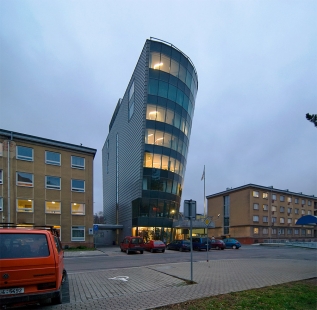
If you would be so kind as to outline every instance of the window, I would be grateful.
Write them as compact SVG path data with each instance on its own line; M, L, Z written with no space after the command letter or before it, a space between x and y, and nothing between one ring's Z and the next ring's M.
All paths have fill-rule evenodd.
M71 156L71 167L74 168L81 169L85 169L85 158L76 156Z
M313 214L312 213L311 210L308 210L307 213L309 215Z
M285 201L285 198L282 194L280 197L280 201L283 202Z
M17 199L17 207L16 211L19 212L33 212L33 200L29 199L30 200Z
M258 199L259 195L259 192L257 191L253 191L253 197L257 197Z
M259 204L258 203L254 203L253 205L253 209L256 210L260 209L259 208Z
M45 163L47 164L56 165L60 166L61 164L61 154L59 153L47 151L45 153Z
M288 203L291 203L292 202L292 198L290 197L288 197L287 200Z
M298 204L299 203L299 199L297 198L295 198L295 204Z
M263 234L268 234L268 228L263 228L262 231Z
M291 214L292 212L292 208L288 208L287 211L288 214Z
M0 197L0 211L3 211L3 197Z
M74 226L72 227L71 236L71 241L85 241L85 227L83 226Z
M275 212L273 211L277 211L277 207L273 205L272 204L271 211Z
M290 227L288 230L287 228L287 233L288 235L292 235L292 229Z
M276 194L272 194L272 200L275 201L276 199Z
M305 210L303 208L301 211L302 216L303 215L305 215Z
M255 215L253 217L253 222L259 222L259 216Z
M301 202L302 205L305 205L305 199L302 199Z
M268 199L268 193L263 193L263 197L264 199Z
M292 219L290 218L288 218L288 224L291 224L292 223Z
M268 205L264 204L263 205L263 211L268 211Z
M130 88L129 93L129 110L128 108L129 120L130 120L134 112L134 82L133 82ZM166 95L165 97L167 97Z
M20 146L16 146L16 158L20 160L33 161L33 149L28 147Z
M77 192L85 192L85 181L83 180L71 180L71 190Z
M276 217L272 217L272 223L276 223L276 219L278 219Z
M282 206L280 206L280 212L282 212L282 214L285 210L286 209Z
M4 170L0 169L0 184L3 184L3 171Z
M259 234L259 228L256 228L256 226L253 230L254 235L255 234Z
M16 180L17 178L16 185L20 186L33 187L33 174L31 173L17 172L16 175Z
M272 234L276 234L276 228L272 228L271 232L272 230Z
M85 204L79 203L71 203L71 213L77 215L85 215Z
M294 221L294 223L295 225L298 219L295 218Z
M46 188L49 189L53 189L60 190L61 188L61 178L59 177L50 176L46 176L45 179Z
M268 221L268 216L263 216L263 223L267 223Z
M285 233L285 232L284 228L280 228L279 230L278 228L278 234L280 235L284 235Z
M308 206L311 206L311 202L312 201L308 200Z
M294 234L297 235L299 234L299 229L294 229Z
M294 212L295 214L299 214L299 209L297 208L295 208Z
M285 219L282 217L280 217L280 223L283 224L285 223Z
M301 235L304 236L306 235L306 229L301 229Z
M45 204L45 213L57 214L61 214L61 202L50 201L46 201Z
M311 229L307 229L306 231L307 235L311 235L312 234L312 230Z

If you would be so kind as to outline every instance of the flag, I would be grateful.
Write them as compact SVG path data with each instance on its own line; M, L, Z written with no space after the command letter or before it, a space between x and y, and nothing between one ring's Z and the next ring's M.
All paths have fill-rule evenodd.
M201 179L202 181L205 177L205 166L203 172Z

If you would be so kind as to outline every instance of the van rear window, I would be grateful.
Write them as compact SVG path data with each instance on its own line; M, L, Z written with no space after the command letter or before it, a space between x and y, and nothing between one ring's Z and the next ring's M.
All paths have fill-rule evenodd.
M140 244L144 241L140 238L132 238L131 241L132 244Z
M21 258L27 258L42 257L49 256L49 250L46 235L42 234L27 234L11 233L13 234L7 233L0 233L0 259Z

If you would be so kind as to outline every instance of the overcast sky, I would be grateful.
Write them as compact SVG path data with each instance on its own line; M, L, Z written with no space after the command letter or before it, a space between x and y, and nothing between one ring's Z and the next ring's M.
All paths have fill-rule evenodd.
M197 211L203 213L204 188L201 179L204 165L206 165L206 195L251 183L317 196L317 128L305 119L306 113L317 114L317 1L292 0L240 1L175 1L139 1L69 1L28 1L0 0L0 91L0 128L70 143L79 144L97 149L94 165L94 211L102 211L102 148L108 133L108 126L118 99L122 98L146 39L154 37L170 42L190 57L198 71L199 85L188 156L182 200L192 199L197 201Z

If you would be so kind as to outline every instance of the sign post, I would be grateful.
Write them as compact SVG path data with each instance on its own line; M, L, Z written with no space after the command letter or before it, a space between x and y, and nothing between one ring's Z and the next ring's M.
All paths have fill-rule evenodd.
M190 199L191 200L185 200L184 203L184 214L185 218L189 218L190 220L190 235L191 253L191 281L193 284L193 255L192 236L192 219L196 219L196 201L194 201Z

